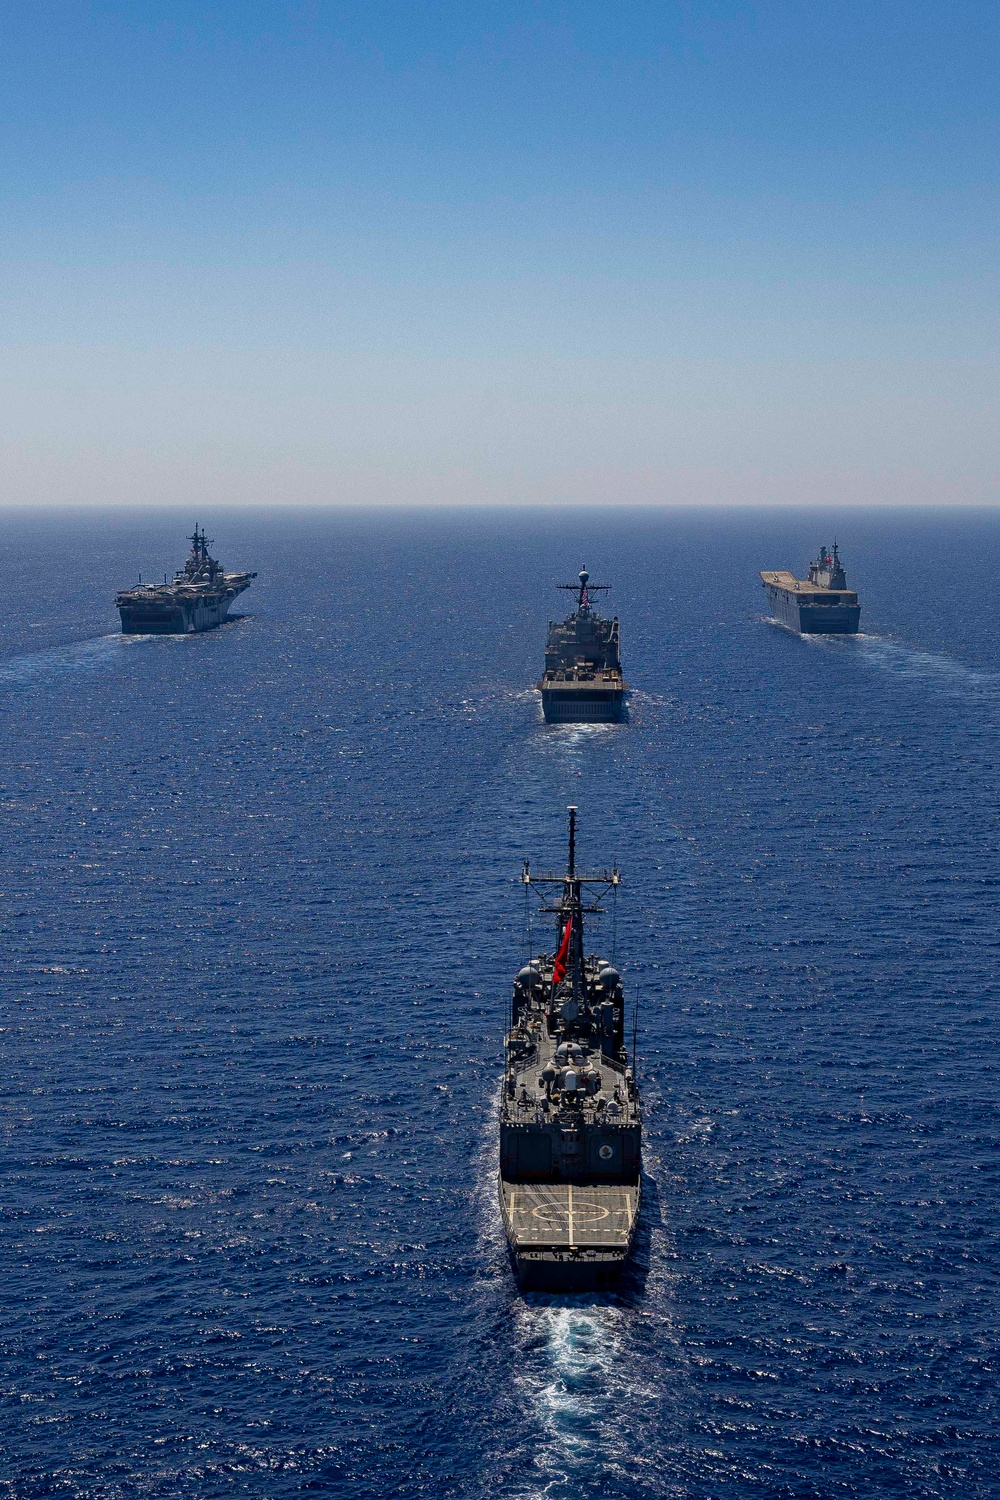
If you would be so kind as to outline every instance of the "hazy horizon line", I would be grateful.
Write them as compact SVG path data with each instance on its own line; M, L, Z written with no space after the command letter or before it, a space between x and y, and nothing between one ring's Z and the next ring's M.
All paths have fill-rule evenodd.
M49 502L0 500L0 511L39 512L76 511L107 511L145 513L160 511L278 510L368 512L442 512L483 513L501 511L565 511L576 510L626 512L684 511L823 510L881 511L930 510L964 511L1000 509L1000 498L988 500L936 501L930 500L840 501L818 500L621 501L583 500L559 501L491 501L485 502L437 501L377 502L275 500L271 501L219 499L206 503L195 500L160 500L148 502L55 501Z

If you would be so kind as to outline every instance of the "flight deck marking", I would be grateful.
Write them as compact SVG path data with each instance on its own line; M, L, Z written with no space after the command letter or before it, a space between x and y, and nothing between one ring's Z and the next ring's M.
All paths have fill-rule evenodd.
M568 1184L568 1241L570 1249L574 1248L573 1200L573 1189L572 1184Z
M612 1211L604 1206L588 1202L581 1204L577 1201L571 1208L554 1203L540 1203L530 1209L531 1216L542 1221L548 1218L569 1219L572 1214L573 1223L597 1223L609 1217ZM620 1214L622 1209L618 1208L613 1211ZM523 1215L529 1210L521 1209Z

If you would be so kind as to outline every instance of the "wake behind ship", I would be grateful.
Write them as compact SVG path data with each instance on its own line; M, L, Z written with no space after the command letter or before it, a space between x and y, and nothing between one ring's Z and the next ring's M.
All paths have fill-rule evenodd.
M622 677L619 624L617 617L609 621L598 616L591 607L590 594L606 590L611 586L590 584L588 571L580 571L578 584L556 586L577 595L575 610L562 622L550 622L545 654L545 673L539 683L545 722L619 722L623 716L626 698L626 685Z
M197 525L190 539L191 551L183 569L176 573L171 583L139 585L116 594L116 605L120 613L122 632L128 634L189 634L211 629L226 621L231 602L248 587L257 574L253 572L225 573L221 564L211 557L208 550L212 543Z
M515 979L501 1100L499 1197L508 1246L523 1287L552 1290L591 1289L613 1283L631 1253L640 1207L641 1111L638 1089L626 1048L623 986L618 971L603 958L585 954L583 917L601 910L596 900L584 906L584 887L612 890L620 884L618 870L582 877L575 869L576 808L569 808L569 857L566 875L533 876L526 862L522 875L524 886L561 887L559 895L543 909L556 917L556 948L523 966Z
M845 572L835 543L832 554L823 545L817 560L810 564L808 580L798 580L788 571L762 571L760 575L773 616L779 623L800 634L852 634L858 631L860 612L857 593L847 589Z

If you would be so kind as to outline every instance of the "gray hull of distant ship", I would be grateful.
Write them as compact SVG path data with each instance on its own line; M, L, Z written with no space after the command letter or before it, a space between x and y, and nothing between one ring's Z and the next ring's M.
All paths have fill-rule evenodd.
M240 588L209 599L178 599L170 601L123 601L118 604L123 634L187 634L204 632L216 628L228 619L230 606L244 589Z
M790 630L800 634L856 634L859 627L860 605L818 605L801 602L797 595L774 585L764 585L773 618Z
M565 689L543 687L541 691L543 711L546 723L590 722L621 722L625 714L626 694L623 689Z
M137 604L118 604L121 620L121 632L126 636L192 636L202 630L212 630L229 618L229 606L236 595L222 600L186 600L173 604Z

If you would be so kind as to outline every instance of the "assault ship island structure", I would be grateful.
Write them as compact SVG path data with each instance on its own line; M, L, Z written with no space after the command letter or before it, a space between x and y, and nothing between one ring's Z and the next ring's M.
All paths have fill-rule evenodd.
M138 585L117 593L116 605L120 613L122 633L130 634L187 634L210 630L226 621L231 602L248 587L257 574L253 572L229 573L208 553L212 542L197 525L190 539L191 551L183 569L177 572L171 583Z
M594 585L589 582L590 574L584 568L579 575L579 583L556 586L577 595L575 610L563 622L550 622L545 654L545 673L538 683L546 722L619 722L624 714L627 687L622 677L619 624L617 617L609 621L598 616L591 607L590 594L608 590L611 585Z
M791 630L801 634L853 634L858 632L860 613L857 593L847 588L845 572L835 543L831 554L824 545L817 560L810 564L808 580L798 580L788 571L762 571L760 575L773 618Z
M556 950L533 959L518 972L514 983L501 1098L499 1196L507 1243L520 1280L525 1289L584 1290L611 1284L631 1253L640 1207L641 1106L634 1070L635 1038L631 1066L626 1046L624 994L620 975L610 962L585 952L583 916L600 911L599 899L621 883L617 869L594 875L580 875L575 867L576 808L569 808L569 862L565 875L534 875L526 862L521 877L525 887L557 888L542 909L556 918Z

